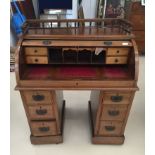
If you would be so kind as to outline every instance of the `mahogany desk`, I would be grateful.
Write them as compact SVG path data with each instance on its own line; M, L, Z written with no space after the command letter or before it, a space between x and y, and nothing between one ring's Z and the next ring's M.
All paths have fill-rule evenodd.
M28 122L30 127L31 133L30 139L32 144L36 144L59 143L63 141L63 128L65 105L65 101L63 97L63 90L91 90L91 94L88 106L90 117L92 136L92 143L99 144L122 144L124 141L124 131L130 111L135 92L138 90L137 84L138 76L138 53L137 48L132 31L132 24L126 20L118 19L73 19L71 20L27 20L22 28L24 32L18 43L15 59L15 68L17 85L15 90L19 90L22 98ZM50 27L46 28L47 22ZM53 26L58 24L58 27Z

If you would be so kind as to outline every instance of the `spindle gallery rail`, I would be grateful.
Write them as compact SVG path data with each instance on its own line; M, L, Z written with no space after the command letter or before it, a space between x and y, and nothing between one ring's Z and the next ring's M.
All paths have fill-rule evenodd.
M24 23L23 28L23 33L26 39L27 38L31 38L36 37L36 35L41 37L44 38L55 38L59 37L59 39L67 35L68 36L76 37L76 39L81 35L87 35L88 38L93 36L97 34L100 38L106 35L106 37L112 34L113 34L113 37L118 38L125 36L124 37L132 36L132 25L129 21L122 19L114 19L109 18L105 19L71 19L51 20L28 20ZM57 31L59 28L59 32Z

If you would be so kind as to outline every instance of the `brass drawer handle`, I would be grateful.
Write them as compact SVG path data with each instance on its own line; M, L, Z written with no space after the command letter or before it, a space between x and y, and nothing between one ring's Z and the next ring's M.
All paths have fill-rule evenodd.
M108 114L111 116L117 116L121 113L118 111L110 111L109 109Z
M105 126L105 129L108 131L114 131L115 130L115 126Z
M50 40L45 40L42 42L44 45L48 45L52 43Z
M39 127L39 131L44 132L48 132L49 131L49 127Z
M121 102L123 100L123 96L111 96L112 103L113 102Z
M112 45L112 42L110 41L104 41L104 45L108 45L106 46Z
M47 114L47 109L40 109L38 110L37 108L36 113L36 114L40 115L44 115Z
M45 96L44 98L44 95L33 95L32 97L34 101L40 101L44 100Z

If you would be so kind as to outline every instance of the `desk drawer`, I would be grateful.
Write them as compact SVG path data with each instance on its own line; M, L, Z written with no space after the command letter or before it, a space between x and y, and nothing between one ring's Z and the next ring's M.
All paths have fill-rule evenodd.
M127 57L126 56L122 56L120 57L106 57L106 64L126 64L127 62Z
M44 136L57 135L57 131L56 122L54 121L42 121L36 122L34 121L30 123L32 132L33 137L34 136Z
M43 55L47 56L47 52L48 54L47 49L48 48L40 47L25 47L25 55L37 55L35 56Z
M122 127L123 123L122 122L112 121L101 121L100 124L99 131L99 135L112 136L120 136L121 134Z
M44 56L26 56L26 60L27 64L48 64L48 58Z
M127 56L129 52L129 48L108 48L107 53L108 56L111 56L109 55L113 56L117 56L122 55Z
M44 104L51 104L51 96L50 91L24 91L24 93L23 93L26 100L26 103L29 105Z
M101 114L101 118L99 119L104 120L117 120L122 121L124 120L126 115L127 109L128 106L126 105L103 105L103 106Z
M106 92L102 94L104 95L103 96L102 103L105 104L129 104L130 103L130 99L132 95L131 92L126 93L120 92L108 92L110 93Z
M33 120L41 120L48 119L46 120L55 119L54 110L52 105L41 105L43 106L39 105L41 106L30 106L28 107L30 119Z

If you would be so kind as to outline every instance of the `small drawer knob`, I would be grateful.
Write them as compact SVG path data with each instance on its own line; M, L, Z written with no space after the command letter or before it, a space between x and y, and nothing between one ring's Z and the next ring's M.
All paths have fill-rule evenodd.
M116 64L118 61L118 59L115 59Z
M115 51L118 53L119 53L119 50Z
M35 62L38 62L38 59L35 59Z
M33 51L36 53L39 51L35 50Z

